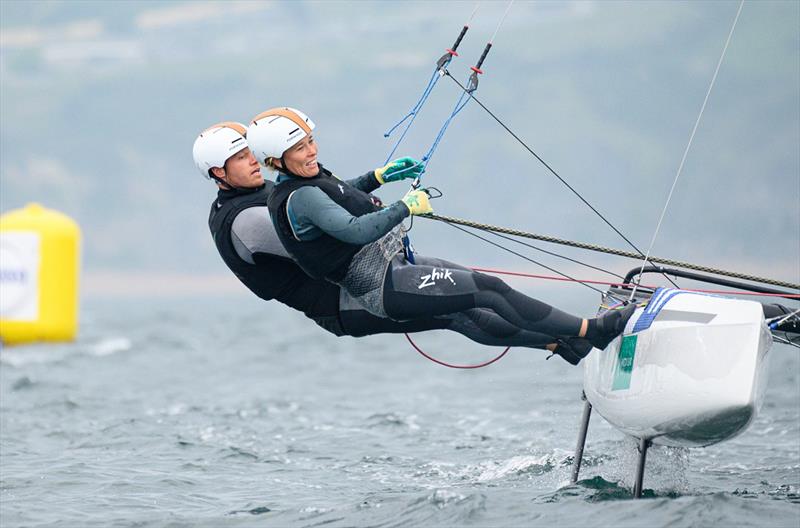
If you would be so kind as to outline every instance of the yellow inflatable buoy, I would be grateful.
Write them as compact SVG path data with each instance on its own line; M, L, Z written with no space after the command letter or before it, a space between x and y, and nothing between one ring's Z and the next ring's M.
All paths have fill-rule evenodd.
M65 341L74 339L77 333L80 228L72 219L59 212L45 208L38 204L29 204L25 208L11 211L0 216L0 339L5 345L37 341Z

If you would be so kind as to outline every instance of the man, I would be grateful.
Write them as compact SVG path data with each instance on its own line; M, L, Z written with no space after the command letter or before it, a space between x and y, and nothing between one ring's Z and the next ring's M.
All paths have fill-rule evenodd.
M337 336L348 335L356 337L382 333L407 333L445 328L456 331L479 343L495 346L520 346L540 348L553 344L548 348L575 365L582 358L566 345L557 348L550 336L518 329L506 323L491 311L476 309L459 313L400 322L370 314L339 286L323 279L312 279L292 259L279 240L269 215L267 203L274 184L263 179L259 164L248 147L245 126L234 122L223 122L211 126L200 134L193 147L194 161L201 174L218 185L218 194L211 207L209 225L216 246L223 260L245 286L262 299L278 301L305 314L323 328ZM347 182L351 185L375 188L381 183L407 170L411 163L406 159L401 159Z

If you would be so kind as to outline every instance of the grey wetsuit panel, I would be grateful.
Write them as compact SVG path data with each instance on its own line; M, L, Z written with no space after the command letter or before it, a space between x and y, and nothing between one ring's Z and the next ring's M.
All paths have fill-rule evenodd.
M232 227L232 237L233 245L239 257L250 264L254 264L253 253L263 253L292 259L280 241L273 225L266 206L247 208L239 213L234 220Z
M378 240L362 247L360 251L352 258L346 274L339 284L344 289L368 311L378 317L387 317L383 305L383 288L389 263L403 249L402 240L403 233L399 225Z

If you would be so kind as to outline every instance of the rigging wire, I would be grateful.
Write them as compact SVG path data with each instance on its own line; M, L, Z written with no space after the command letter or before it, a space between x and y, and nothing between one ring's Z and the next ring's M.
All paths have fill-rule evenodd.
M778 342L792 346L796 348L800 349L800 344L797 343L793 341L776 335L773 335L773 339L777 340Z
M471 22L480 5L478 2L454 43L452 48L447 48L445 54L441 56L422 95L410 112L388 131L383 136L388 138L398 126L411 117L403 132L396 142L387 157L385 164L388 164L411 127L435 86L444 75L447 65L451 62L453 57L458 56L457 49L467 32ZM408 233L413 227L413 217L409 228L405 230L402 240L405 255L410 263L414 264L414 253ZM401 172L410 170L422 164L424 173L424 160L402 170ZM418 176L412 185L412 189L418 189L420 177Z
M441 77L445 75L449 77L461 88L462 92L450 115L445 121L429 150L422 159L423 170L427 166L447 129L457 115L473 99L513 137L600 218L638 253L634 258L644 257L641 270L644 270L647 263L665 259L650 258L650 255L683 168L736 25L743 6L744 0L740 4L723 50L682 158L677 172L648 249L646 255L539 156L491 111L473 95L478 86L478 74L483 73L480 68L490 49L494 40L514 1L510 1L502 17L476 66L470 67L473 71L467 89L454 78L446 68L455 53L443 56L445 62L438 64L421 99L408 115L384 135L387 137L410 116L411 119L387 159L387 163L405 136L430 92ZM452 227L540 266L602 294L604 292L586 283L591 281L581 281L523 255L511 249L465 229L438 216L436 220L443 221ZM524 246L618 277L620 276L608 271L556 253L548 251L512 238L504 236L493 230L485 230L500 238L516 242ZM490 361L477 365L465 366L451 365L433 358L422 351L406 333L407 339L420 354L437 363L454 368L479 368L493 363L503 357L508 352L509 348ZM641 272L629 300L633 299L642 279ZM767 283L776 283L768 279L764 280L757 277L743 276L749 280L756 280ZM467 29L466 24L454 47L457 46ZM678 287L666 274L661 273L673 286ZM742 275L723 271L725 275L742 277ZM418 189L420 183L418 177L413 186ZM794 346L799 346L791 341L780 340ZM689 269L704 268L693 265ZM477 9L477 5L470 19Z
M510 0L503 15L500 20L492 36L489 41L489 45L493 43L509 11L515 0Z
M778 297L793 300L800 300L800 294L790 294L776 293L756 292L732 290L706 289L685 288L683 291L727 295L763 297ZM486 273L557 281L564 281L573 282L573 280L568 278L545 275L534 274L523 272L497 269L480 267L469 267L474 271ZM591 284L603 285L613 287L630 288L631 284L585 279L580 279L576 282ZM655 285L643 285L639 288L654 290L659 287Z
M431 146L420 162L403 170L409 170L420 165L422 166L422 170L414 180L411 186L412 190L420 188L422 176L434 153L452 122L470 100L462 93L450 114L441 127ZM480 69L488 54L493 44L491 39L486 45L477 63L471 67L472 73L469 79L470 91L475 91L478 86L478 75L484 73ZM413 228L413 217L410 226L405 232L402 241L405 255L409 262L414 263L414 251L407 233ZM437 63L437 73L441 76L447 74L447 65L451 61L447 54ZM497 34L515 0L510 0L508 5L495 30L492 40ZM461 36L465 33L467 26L464 27ZM461 35L455 44L460 42ZM389 157L394 153L396 145ZM438 77L434 83L438 82ZM406 131L411 124L410 122Z
M586 267L598 271L602 272L620 279L624 279L623 276L607 270L581 261L558 253L549 251L539 247L506 235L490 231L490 233L497 237L508 240L543 253L563 259Z
M732 37L745 1L741 0L735 17L729 32L724 46L702 104L701 108L694 125L666 201L660 216L646 255L645 255L641 267L642 271L648 262L648 258L653 247L657 237L678 181L681 174L690 149L704 112ZM634 297L638 284L641 280L641 274L631 293L631 300Z
M561 176L524 141L474 95L470 92L469 96L518 142L546 168L551 173L600 218L630 246L642 256L645 254L631 241L599 211L589 202L570 184ZM464 86L448 72L445 74L458 85L466 93L468 89Z
M464 100L465 96L462 92L450 114L440 129L429 149L422 157L421 162L424 168L423 171L428 165L435 151L438 147L445 133L454 119L463 109L469 101L470 99ZM419 187L421 177L414 182L415 187Z
M383 135L386 138L390 137L394 130L410 117L411 119L406 126L386 158L385 164L391 160L400 144L402 142L421 109L438 81L439 77L437 68L433 73L423 93L411 111Z
M573 282L580 284L602 295L606 293L599 289L594 287L589 284L560 271L535 260L529 257L504 246L466 229L460 226L453 224L452 227L492 245L517 256L529 262L537 265L568 279ZM620 299L612 295L614 298L623 302L625 299Z
M800 312L800 308L794 311L781 318L777 317L772 320L767 321L771 330L776 328L785 322L794 317ZM774 319L779 319L777 320Z
M411 118L404 128L402 133L394 145L387 157L385 164L390 161L411 127L434 88L443 75L446 67L451 61L453 57L458 56L457 49L468 30L471 22L481 3L478 2L467 21L462 28L452 48L447 48L445 53L438 61L425 89L417 102L407 114L384 134L384 138L389 138L396 129L409 118Z
M610 248L594 244L583 243L525 231L441 215L429 214L418 216L421 218L459 225L484 231L502 233L523 238L531 239L608 254L640 260L641 256L632 252ZM787 288L794 290L800 290L800 284L720 269L677 260L651 256L648 261L655 263L729 277Z
M469 88L461 93L449 116L447 117L436 136L430 148L422 158L423 172L428 165L434 153L438 147L445 133L456 116L462 111L469 101L468 94L477 90L478 86L478 75L483 73L481 68L506 17L515 0L510 0L503 15L498 23L492 36L485 46L479 59L475 65L470 67L472 72L468 80ZM412 186L417 189L420 185L421 176L417 178ZM443 75L450 75L445 66L439 69Z

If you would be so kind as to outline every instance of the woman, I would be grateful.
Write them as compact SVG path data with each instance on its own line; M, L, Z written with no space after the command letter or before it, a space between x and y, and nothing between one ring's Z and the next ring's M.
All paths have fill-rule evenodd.
M410 158L403 158L374 171L368 185L357 188L335 177L317 161L317 146L311 133L315 125L306 115L295 109L284 107L269 110L256 116L248 127L247 141L258 161L278 172L277 183L268 201L269 211L281 242L302 269L311 277L323 278L340 285L370 313L400 321L460 312L476 308L489 309L515 328L552 336L553 341L575 356L566 360L576 363L594 347L603 349L621 332L634 309L632 305L594 319L578 318L514 290L501 280L443 260L416 255L413 264L403 254L401 222L408 216L432 212L426 191L413 189L402 200L383 208L368 193L385 183L419 176L422 165Z

